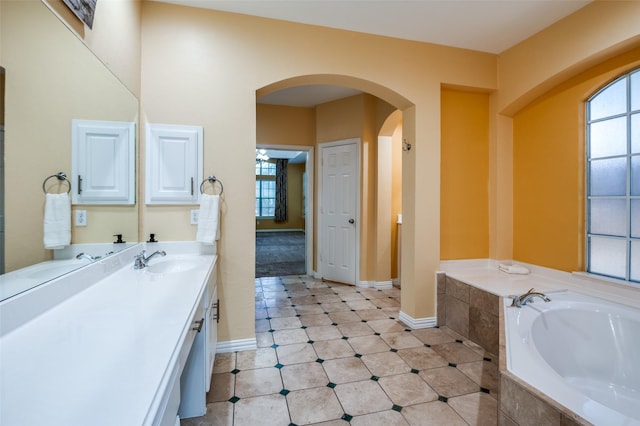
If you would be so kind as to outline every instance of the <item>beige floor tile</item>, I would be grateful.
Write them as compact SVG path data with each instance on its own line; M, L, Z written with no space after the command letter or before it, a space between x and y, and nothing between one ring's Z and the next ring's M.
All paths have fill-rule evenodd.
M256 320L255 322L255 326L256 332L265 332L269 330L271 328L270 321L265 319L260 319L262 320Z
M310 340L317 341L323 341L335 339L341 339L342 335L338 329L335 326L330 325L326 326L309 327L305 330Z
M369 299L387 297L384 293L380 290L370 288L360 289L360 294Z
M311 363L296 364L285 366L281 369L281 374L284 386L284 388L290 391L325 386L330 382L321 364L316 362L309 362Z
M324 295L331 295L336 296L335 292L330 288L325 286L324 287L322 283L308 283L307 286L310 290L316 297Z
M310 295L296 295L294 298L294 295L290 295L292 296L291 300L291 304L296 306L303 305L307 305L316 304L318 303L315 297ZM305 291L306 294L309 291ZM300 293L295 293L298 294Z
M417 339L408 332L402 331L403 332L387 333L383 333L380 337L391 347L397 349L403 349L419 347L424 347L424 344Z
M265 290L264 289L263 294L264 299L286 298L288 298L289 294L285 291L284 290L276 291L269 291Z
M290 330L282 330L274 331L273 334L274 343L278 345L288 345L298 343L302 343L306 342L310 339L304 329L292 329Z
M266 308L257 308L259 309L255 309L255 319L257 320L266 319L268 316L268 312Z
M438 368L420 371L420 375L439 395L447 397L453 397L481 391L479 386L470 379L464 374L456 368L447 366Z
M300 297L311 296L311 292L309 290L305 289L301 289L297 290L290 290L287 292L290 297L295 298ZM311 302L314 303L316 302Z
M236 382L235 395L240 398L246 398L277 393L281 391L283 387L279 369L271 367L272 368L265 368L241 371L236 374Z
M346 301L346 303L351 309L356 310L362 310L375 309L376 307L374 304L369 301L365 300L352 300L350 301Z
M352 416L367 414L391 409L394 405L381 388L376 381L370 380L362 381L340 384L335 387L335 392L346 413Z
M371 302L377 307L383 308L394 307L398 307L400 306L399 301L393 298L386 297L384 298L380 298L372 299Z
M341 324L353 322L362 322L362 320L356 313L349 310L350 311L345 311L333 312L328 315L332 322L336 324Z
M368 321L367 324L376 332L381 333L388 333L401 332L405 330L406 326L398 321L390 319L385 319L381 320Z
M260 333L256 333L256 343L258 348L263 348L272 346L274 344L273 339L272 333L268 332L258 332Z
M379 412L354 417L350 422L351 426L407 426L409 425L400 412L390 410Z
M349 306L344 302L334 302L330 303L322 303L321 308L322 306L323 312L326 312L333 313L331 312L349 311L351 310L351 307Z
M299 315L306 315L321 314L325 312L325 311L321 305L314 304L312 305L299 305L294 308Z
M236 368L236 352L229 352L227 353L219 353L215 355L215 359L214 364L213 373L229 372Z
M290 424L290 418L285 397L278 394L241 399L234 404L234 426L248 426L265 425L284 426Z
M309 327L316 326L331 325L332 321L326 314L322 313L323 314L304 315L299 318L303 326Z
M269 316L269 317L273 318L284 317L295 317L297 313L295 309L294 308L289 306L290 307L279 307L269 308L267 309Z
M292 316L294 317L286 317L272 318L270 321L271 329L276 330L294 329L298 329L302 327L301 321L298 317Z
M207 394L206 399L207 403L220 402L227 401L235 395L235 375L231 373L213 373L210 390Z
M285 298L281 299L265 299L264 302L267 308L282 307L290 307L291 305L289 299Z
M368 309L364 310L358 310L356 313L361 319L366 321L379 320L387 319L390 317L383 310L379 309Z
M324 360L354 356L355 352L346 340L340 339L338 340L316 341L313 345L314 348L318 357Z
M215 403L207 404L207 411L205 416L187 419L181 419L180 424L182 426L233 426L233 413L234 405L229 402L219 402Z
M499 375L497 366L495 364L482 360L484 361L479 361L470 363L460 364L457 368L463 372L468 377L480 386L490 390L494 393L497 392L498 386L498 379Z
M448 362L432 349L425 347L417 347L419 348L402 349L398 351L398 355L413 369L422 370L440 367L447 366Z
M497 423L497 401L489 395L483 392L479 392L448 399L448 403L469 425L484 426L495 426Z
M339 384L364 380L371 378L372 374L370 371L361 360L360 358L354 357L325 360L322 365L330 381L333 383Z
M292 422L298 425L305 425L332 420L340 419L344 413L339 401L332 389L328 387L317 388L290 392L286 397L288 404ZM269 424L261 422L255 424Z
M299 344L287 345L277 347L276 351L279 363L286 365L309 362L315 361L318 357L311 344L303 343Z
M479 361L483 359L482 356L462 344L457 342L445 343L431 346L431 348L449 362L451 363L458 364Z
M390 350L390 347L384 341L380 336L372 335L365 336L355 337L349 338L347 342L355 351L355 352L363 355L373 353L382 352L386 352Z
M402 411L402 414L411 426L439 425L454 426L467 426L467 424L447 403L439 401L434 401L428 403L404 407Z
M349 424L350 423L344 420L340 419L338 420L334 420L326 422L315 423L311 426L348 426Z
M373 335L374 333L373 329L367 325L369 323L355 322L353 323L347 323L338 325L337 327L344 336L351 337L355 337L367 335Z
M412 330L412 334L417 338L424 343L431 345L439 344L444 343L455 342L455 338L441 329L442 328L427 328L423 329Z
M354 286L348 285L334 284L330 287L334 290L334 292L339 294L348 293L354 293L358 289Z
M240 370L254 369L258 368L273 367L277 362L276 351L272 348L260 348L256 350L246 351L241 351L237 353L236 368Z
M342 299L337 295L331 291L330 295L329 293L323 294L316 294L316 300L317 302L322 304L329 303L338 303L342 302Z
M379 378L378 383L389 397L394 404L404 407L406 406L429 402L438 399L438 394L432 390L429 386L421 377L416 374L410 373L405 374L396 375Z
M363 355L361 359L373 375L380 377L410 372L411 368L399 357L397 353L391 352L383 352L371 354Z
M341 292L339 296L344 301L348 301L365 300L365 297L358 293L352 292Z

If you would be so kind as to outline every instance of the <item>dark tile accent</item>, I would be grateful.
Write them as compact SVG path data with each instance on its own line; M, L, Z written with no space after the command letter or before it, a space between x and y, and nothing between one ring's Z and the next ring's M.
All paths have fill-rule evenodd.
M278 369L280 369L284 367L285 366L279 363L277 363L274 367Z
M370 377L370 379L377 382L379 379L379 377L374 375Z
M336 387L336 384L332 382L329 382L326 386L333 389L334 388Z
M457 367L457 364L453 363L448 363L449 368L450 367L454 367L453 368Z
M235 369L230 372L230 373L235 375L239 373L241 371L237 369Z
M234 396L227 401L232 402L230 403L234 404L241 399L235 396Z
M354 417L346 413L340 418L345 421L350 422L353 418Z
M284 396L286 396L290 391L286 389L283 389L278 393Z
M403 408L404 407L400 406L394 404L392 407L392 410L399 412L401 412Z
M411 373L415 374L419 374L419 370L415 369L411 369Z
M321 364L325 361L324 360L320 358L319 358L314 362L317 362Z
M438 399L439 401L447 403L448 399L447 397L443 396L438 396Z

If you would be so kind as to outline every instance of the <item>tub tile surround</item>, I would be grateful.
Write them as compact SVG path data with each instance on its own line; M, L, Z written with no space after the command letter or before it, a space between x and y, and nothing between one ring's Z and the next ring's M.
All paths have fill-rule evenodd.
M382 290L366 289L321 281L308 277L256 278L256 323L269 323L268 329L257 333L258 350L217 354L206 416L182 420L182 426L229 425L235 426L263 424L288 426L309 424L326 426L339 425L496 425L497 421L497 365L482 348L447 327L410 329L399 320L399 290L395 288ZM308 336L301 342L300 331ZM284 343L276 343L277 335ZM313 306L320 306L319 314Z
M568 273L518 262L531 270L530 275L510 275L496 269L500 263L512 264L517 262L486 260L441 261L441 272L437 273L438 293L438 322L454 330L472 342L480 344L489 351L497 354L496 359L499 365L499 376L491 379L499 381L498 424L506 426L517 425L592 425L590 423L536 389L507 370L504 312L505 303L510 303L508 296L522 294L532 288L554 297L552 293L569 290L637 308L640 307L640 291L631 285L582 273ZM466 372L469 378L473 373Z

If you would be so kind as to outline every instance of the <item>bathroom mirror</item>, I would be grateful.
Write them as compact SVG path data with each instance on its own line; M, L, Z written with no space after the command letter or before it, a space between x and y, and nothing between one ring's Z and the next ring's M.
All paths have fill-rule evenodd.
M5 69L4 116L4 194L4 225L3 230L4 252L3 271L7 273L54 260L54 250L46 250L43 245L44 179L59 172L71 173L71 124L73 119L134 122L138 133L138 100L73 32L69 30L47 6L39 1L2 1L0 5L0 66ZM138 199L135 204L128 206L112 205L72 206L72 245L104 243L116 249L125 245L112 244L116 239L115 234L122 234L125 241L133 242L138 240ZM47 186L47 192L67 191L66 182L52 179ZM39 284L56 277L56 268L48 268L55 272L50 275L37 273ZM86 221L86 226L75 226L74 219L77 209ZM88 254L104 256L104 252Z

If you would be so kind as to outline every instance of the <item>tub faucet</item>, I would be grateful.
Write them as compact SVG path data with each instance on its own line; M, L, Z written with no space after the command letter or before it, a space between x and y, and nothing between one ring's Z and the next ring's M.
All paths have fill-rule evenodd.
M544 294L536 291L532 287L528 292L522 295L518 296L512 296L513 300L511 306L520 308L520 307L524 306L535 297L539 297L546 302L548 302L552 300Z
M145 268L148 264L149 260L155 256L155 255L166 256L166 252L160 250L156 251L147 257L145 257L146 250L142 250L139 254L135 256L134 263L134 269L141 269Z

